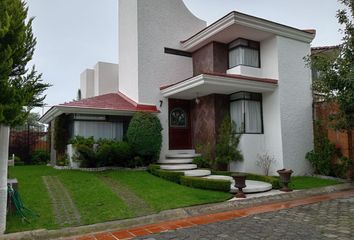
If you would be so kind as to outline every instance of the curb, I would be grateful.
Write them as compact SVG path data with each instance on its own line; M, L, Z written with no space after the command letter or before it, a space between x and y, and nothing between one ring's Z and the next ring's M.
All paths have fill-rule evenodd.
M65 238L99 232L116 231L128 228L133 228L138 226L179 219L196 216L204 214L209 214L240 209L252 206L252 207L270 203L280 202L314 196L354 189L354 184L350 183L343 184L313 189L296 191L278 195L258 197L250 199L246 199L241 201L233 201L211 204L195 206L171 210L163 211L157 214L130 219L120 220L77 227L73 227L55 230L46 230L44 229L8 234L0 236L0 240L32 240L63 239Z

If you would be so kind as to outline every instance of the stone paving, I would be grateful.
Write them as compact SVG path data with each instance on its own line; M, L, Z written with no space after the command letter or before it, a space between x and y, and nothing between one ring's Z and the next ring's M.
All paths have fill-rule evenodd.
M53 213L54 211L56 221L58 225L62 227L71 226L78 226L82 224L80 214L71 198L70 194L61 182L58 177L54 176L43 176L42 179L48 191L52 203Z
M258 214L242 218L240 218L203 225L199 225L188 228L180 229L142 237L133 239L144 240L198 240L212 240L251 239L338 239L345 240L354 239L354 196L342 198L329 201L324 201L312 204L300 206L273 212Z
M123 185L117 181L114 180L106 176L101 176L100 179L101 181L111 188L111 190L115 193L126 203L130 210L134 212L135 216L143 216L155 213L155 212L147 203L128 188Z

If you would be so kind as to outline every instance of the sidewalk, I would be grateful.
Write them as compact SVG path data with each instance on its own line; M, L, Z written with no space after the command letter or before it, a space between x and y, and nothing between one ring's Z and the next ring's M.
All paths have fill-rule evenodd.
M18 233L1 236L0 240L37 239L54 239L77 240L111 240L130 239L135 237L144 236L165 231L191 227L233 219L242 218L256 214L263 213L272 212L284 209L346 197L354 196L354 186L347 183L328 187L298 191L282 194L258 197L255 197L239 201L231 201L220 203L197 206L165 211L158 214L132 219L123 220L86 226L56 230L40 230L28 232Z

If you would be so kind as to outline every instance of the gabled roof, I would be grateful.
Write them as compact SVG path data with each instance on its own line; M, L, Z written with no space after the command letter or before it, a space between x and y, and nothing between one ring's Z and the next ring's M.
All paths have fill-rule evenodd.
M119 92L117 93L111 93L90 98L83 99L78 101L74 101L54 106L50 109L41 117L40 121L45 123L49 122L56 117L64 113L94 114L109 115L131 115L135 112L147 112L158 113L156 106L152 105L139 104L134 101L123 94Z

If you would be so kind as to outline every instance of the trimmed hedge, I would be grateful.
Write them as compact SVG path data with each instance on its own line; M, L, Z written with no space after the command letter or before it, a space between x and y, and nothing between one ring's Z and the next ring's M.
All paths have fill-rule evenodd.
M148 171L152 174L156 176L160 177L169 181L171 181L179 184L180 182L181 177L185 175L184 174L183 172L176 172L168 171L161 169L160 169L159 165L154 164L150 164L148 168Z
M224 180L218 180L195 177L191 177L183 176L180 179L181 185L184 185L189 187L203 189L221 191L226 192L230 192L230 185L231 185L230 181Z
M280 187L280 185L279 178L275 176L265 176L256 174L246 173L247 175L247 180L251 180L267 182L271 184L273 189L279 189ZM232 174L232 172L224 171L213 171L212 174L217 175L222 175L231 176Z

